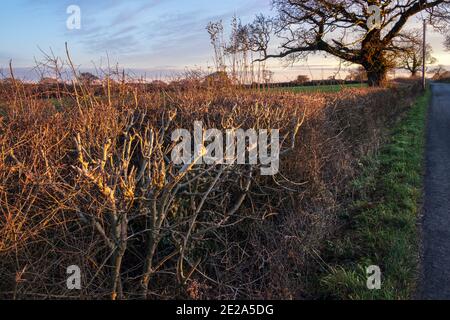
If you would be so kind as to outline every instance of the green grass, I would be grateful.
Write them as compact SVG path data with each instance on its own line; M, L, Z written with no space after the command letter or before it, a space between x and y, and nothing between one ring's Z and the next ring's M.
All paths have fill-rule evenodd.
M415 104L408 112L407 116L394 129L390 140L386 146L382 148L379 155L364 161L362 174L353 183L353 203L340 217L346 226L340 235L338 240L330 241L324 255L328 262L327 271L320 276L319 295L324 298L345 299L410 299L414 291L417 278L419 237L417 229L417 222L422 194L422 186L426 112L430 94L430 92L418 98ZM380 290L369 290L366 285L367 279L366 268L371 265L378 265L382 270L382 285Z
M307 93L311 92L316 93L330 93L339 92L344 88L362 88L367 87L367 84L356 84L338 85L334 85L312 86L303 86L289 87L275 88L275 90L284 90L293 92L298 93Z

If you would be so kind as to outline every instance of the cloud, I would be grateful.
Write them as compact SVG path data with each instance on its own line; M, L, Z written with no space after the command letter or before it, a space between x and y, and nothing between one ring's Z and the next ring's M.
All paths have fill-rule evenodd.
M161 3L161 0L152 0L140 5L135 8L127 8L118 13L115 17L115 18L112 19L111 26L116 26L133 21L140 15L145 14L148 10L153 8Z
M112 57L117 57L121 63L128 63L135 66L174 65L178 67L190 64L205 64L211 55L210 41L205 28L209 21L222 19L227 25L232 15L247 16L255 14L269 4L271 0L233 0L225 2L218 2L203 0L184 1L180 0L99 0L95 1L87 0L51 0L44 2L40 2L32 0L16 0L28 4L28 10L33 11L46 12L53 24L56 19L58 25L65 26L66 12L67 6L74 4L80 6L82 17L82 30L67 30L63 26L54 39L49 38L49 46L60 48L66 40L70 45L74 60L85 65L107 53Z
M13 65L21 65L27 60L25 60L22 54L15 53L7 51L0 51L0 65L5 68L6 66L7 68L11 60Z
M80 1L79 5L81 9L82 19L82 26L81 30L66 30L65 36L69 39L71 43L77 43L81 44L85 51L90 54L97 54L107 52L105 51L118 54L142 49L142 37L139 36L142 26L141 22L150 9L155 8L162 0L155 0L149 1L139 0L134 2L116 1L97 1L93 3L85 1Z
M139 42L131 35L120 36L96 37L87 38L82 40L81 43L85 45L88 49L90 53L101 54L106 52L119 53L130 52L134 47L138 46Z

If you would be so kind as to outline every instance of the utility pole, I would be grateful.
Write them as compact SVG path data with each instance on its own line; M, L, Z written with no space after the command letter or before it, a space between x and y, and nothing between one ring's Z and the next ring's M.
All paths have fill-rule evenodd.
M422 60L423 58L422 65L422 87L424 91L426 88L426 54L427 56L426 49L426 30L427 28L426 21L424 18L423 23L423 53Z

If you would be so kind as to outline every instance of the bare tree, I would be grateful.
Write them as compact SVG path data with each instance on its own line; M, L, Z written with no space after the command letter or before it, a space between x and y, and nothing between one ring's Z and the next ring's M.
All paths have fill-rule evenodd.
M308 76L306 75L298 75L296 79L296 80L293 81L294 83L299 84L304 84L304 83L309 81L310 80Z
M236 83L244 83L248 84L256 81L260 84L266 82L266 64L264 58L267 53L271 35L273 31L273 21L262 15L258 15L252 24L243 24L237 16L233 16L231 23L231 31L226 41L224 37L224 30L222 21L210 22L206 28L209 34L214 51L215 57L216 71L223 72L229 71L230 78ZM255 54L257 58L258 63L255 63Z
M216 22L209 22L206 29L210 37L211 43L214 49L215 56L214 60L216 71L225 71L224 68L225 63L224 58L224 51L223 24L221 20Z
M251 39L252 49L253 51L260 52L264 55L267 55L267 51L269 46L270 41L272 32L274 27L274 23L273 20L268 18L263 15L257 15L255 19L251 25L250 23L249 30Z
M423 42L422 37L421 30L415 29L404 34L404 37L397 41L399 46L402 50L396 54L397 66L402 69L406 70L410 72L412 77L416 77L418 73L421 69L423 65ZM426 49L426 65L428 65L436 63L437 59L432 56L433 50L430 44L427 44Z
M80 73L79 77L78 77L80 81L84 83L89 85L93 83L94 81L99 80L99 77L89 72L84 72Z
M408 21L420 14L426 15L432 25L436 28L440 28L448 22L450 4L450 0L399 0L395 1L369 0L276 0L272 1L278 12L276 19L277 28L275 33L281 41L279 52L274 54L266 54L264 59L273 58L288 58L295 60L306 58L310 53L324 52L347 62L362 65L368 73L369 86L378 86L384 83L389 69L392 65L391 57L393 52L403 51L395 43ZM369 23L377 20L378 12L379 12L380 23Z
M433 75L432 79L435 80L440 80L448 78L450 78L450 71L447 71L444 66L440 65L430 71Z
M367 74L365 70L362 66L358 67L358 68L350 70L348 76L347 74L346 80L362 82L367 81Z
M445 47L449 52L450 50L450 36L447 36L444 43Z
M226 55L230 57L233 77L239 80L240 83L250 83L253 77L251 62L252 44L250 26L242 24L239 18L234 16L231 23L232 30L225 51Z

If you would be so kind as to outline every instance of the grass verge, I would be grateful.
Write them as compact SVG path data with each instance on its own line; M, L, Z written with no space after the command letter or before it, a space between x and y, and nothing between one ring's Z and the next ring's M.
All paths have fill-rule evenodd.
M421 204L426 113L430 94L428 90L425 95L419 97L405 118L394 129L390 140L378 155L364 161L362 173L352 184L353 200L350 206L340 216L345 226L338 240L329 242L325 251L328 271L320 277L319 294L323 298L346 299L407 299L411 297L415 289L418 271L419 236L417 229L417 219ZM368 290L366 268L372 265L380 266L382 274L381 290Z

